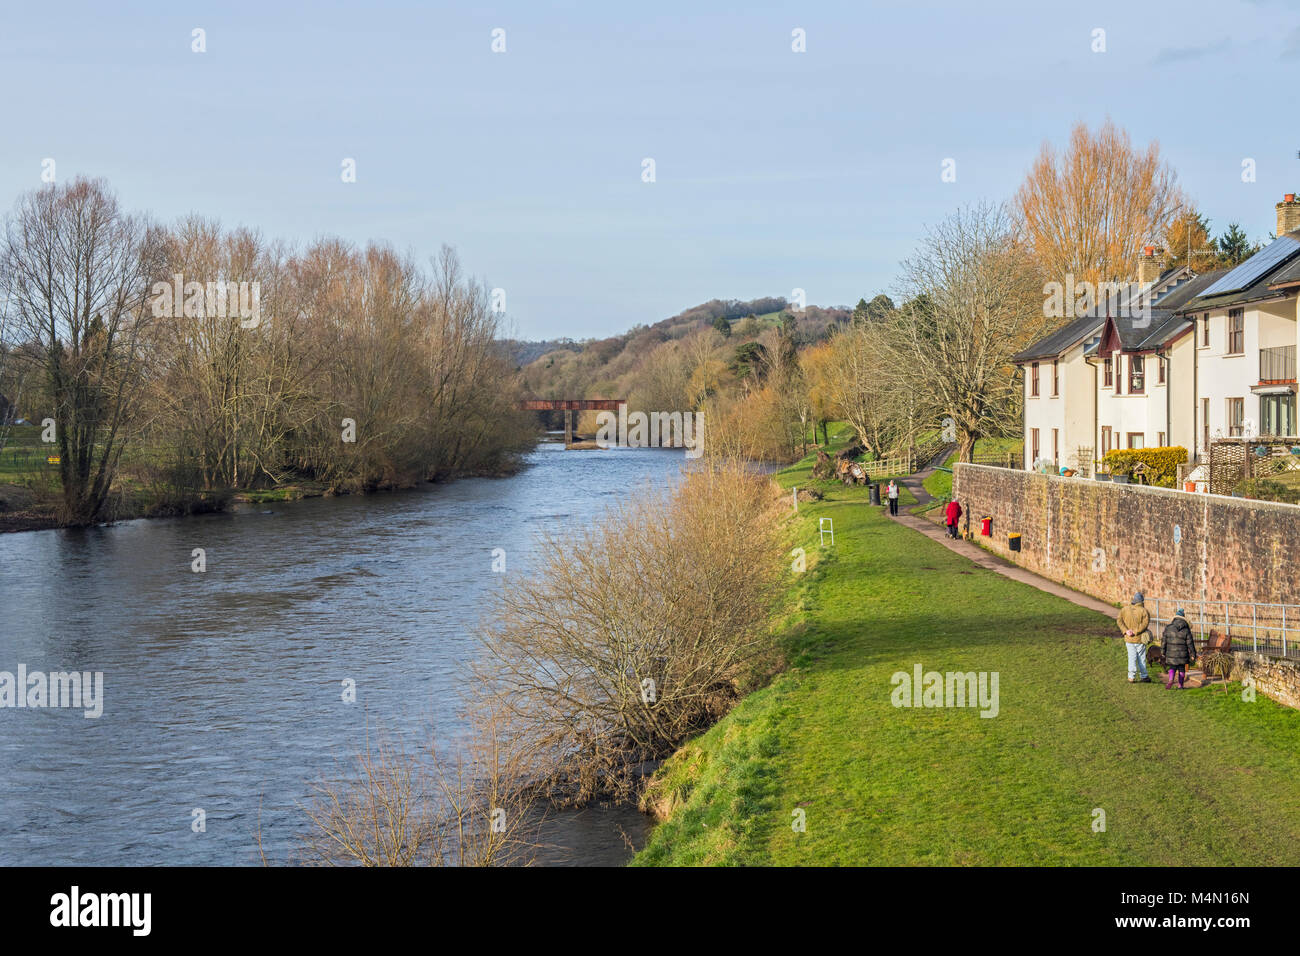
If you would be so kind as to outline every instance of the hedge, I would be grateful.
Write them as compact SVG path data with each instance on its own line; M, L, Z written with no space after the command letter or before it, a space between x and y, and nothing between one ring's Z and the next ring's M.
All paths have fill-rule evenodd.
M1102 459L1102 463L1112 474L1131 475L1136 465L1140 463L1146 464L1146 478L1152 484L1171 488L1176 483L1177 466L1188 462L1188 450L1181 446L1165 447L1128 449L1115 449L1106 453Z

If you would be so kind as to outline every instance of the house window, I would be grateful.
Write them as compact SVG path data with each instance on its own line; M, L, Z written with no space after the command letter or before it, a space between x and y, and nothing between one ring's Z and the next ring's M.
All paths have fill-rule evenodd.
M1053 360L1052 365L1052 397L1059 397L1059 364L1058 360Z
M1265 435L1290 437L1296 435L1296 404L1294 395L1265 395L1260 397L1260 416L1262 431Z
M1230 437L1239 437L1243 436L1244 416L1244 398L1227 398L1227 413L1228 433Z
M1031 430L1031 465L1039 460L1040 454L1039 429L1035 428Z
M1244 308L1229 309L1228 323L1227 353L1233 355L1244 353Z
M1158 373L1158 384L1162 385L1166 384L1166 360L1160 356L1156 357Z
M1131 355L1129 361L1130 377L1129 390L1129 394L1142 394L1144 391L1144 357L1140 355Z
M1039 363L1032 363L1031 368L1031 387L1030 391L1031 397L1039 397Z
M1210 426L1209 422L1210 400L1204 397L1201 401L1201 409L1203 436L1202 447L1204 452L1208 453L1210 444Z
M1210 343L1210 316L1207 312L1202 319L1202 327L1201 346L1208 347Z
M1101 448L1103 456L1111 450L1112 446L1112 430L1110 426L1103 426L1101 430Z
M1053 461L1059 468L1059 430L1053 427L1052 431Z
M1144 433L1138 432L1129 432L1127 435L1127 448L1132 449L1137 449L1145 447L1144 442Z
M1108 388L1113 386L1113 357L1109 356L1105 359L1104 370L1104 386Z
M1165 432L1158 432L1157 439L1157 447L1167 447L1165 441Z

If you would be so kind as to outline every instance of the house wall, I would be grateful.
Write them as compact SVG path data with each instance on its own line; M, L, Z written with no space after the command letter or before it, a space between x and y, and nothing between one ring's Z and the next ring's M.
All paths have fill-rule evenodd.
M1245 398L1245 417L1258 429L1261 422L1259 398L1250 389L1259 382L1260 349L1297 344L1296 299L1249 305L1245 310L1245 350L1243 355L1227 355L1228 310L1222 309L1210 313L1210 345L1201 348L1199 326L1197 335L1199 360L1198 379L1199 398L1209 398L1209 421L1211 438L1229 436L1228 398Z
M1171 411L1167 442L1171 445L1186 447L1191 458L1195 444L1195 420L1196 376L1194 367L1195 351L1194 337L1188 334L1173 344L1169 354L1170 368L1169 381Z
M1039 429L1040 457L1051 459L1052 453L1052 429L1058 429L1063 439L1066 426L1066 399L1064 362L1061 369L1062 375L1059 397L1052 397L1052 365L1050 360L1039 361L1039 397L1031 397L1032 363L1026 364L1024 371L1024 419L1025 423L1024 444L1024 468L1033 468L1032 428ZM1061 448L1063 459L1065 446L1063 440Z
M1095 457L1095 444L1093 436L1094 370L1084 359L1084 346L1080 344L1069 350L1064 357L1062 368L1065 379L1063 386L1065 409L1065 429L1062 441L1062 463L1070 467L1085 467L1091 474L1092 462ZM1080 462L1077 457L1080 447L1093 450L1087 453L1087 460Z
M1141 432L1143 447L1156 447L1160 431L1166 432L1166 442L1171 431L1167 418L1166 391L1169 386L1171 368L1167 368L1166 385L1158 384L1157 356L1145 355L1145 385L1143 394L1129 393L1129 354L1116 352L1113 357L1116 361L1116 376L1123 390L1118 392L1113 384L1109 388L1104 385L1104 370L1098 376L1098 428L1110 425L1113 437L1112 448L1127 447L1128 433Z

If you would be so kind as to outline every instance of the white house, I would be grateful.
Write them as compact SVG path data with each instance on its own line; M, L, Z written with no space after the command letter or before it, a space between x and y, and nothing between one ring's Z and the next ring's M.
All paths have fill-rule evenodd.
M1144 343L1143 320L1153 323L1150 328L1165 330L1172 314L1164 302L1180 303L1195 294L1195 274L1185 268L1160 271L1157 250L1149 248L1141 259L1137 287L1110 302L1104 302L1013 357L1024 373L1024 466L1029 469L1039 460L1051 461L1056 468L1071 467L1089 475L1105 434L1110 442L1112 434L1146 434L1147 406L1159 406L1165 393L1163 373L1156 373L1149 388L1142 374L1148 352L1165 344L1164 339ZM1098 349L1113 314L1133 314L1136 321L1119 326L1130 348L1138 351L1129 360L1108 354L1105 362L1098 361ZM1101 415L1106 410L1106 431L1102 433ZM1121 347L1121 339L1115 338L1111 348ZM1115 368L1124 368L1117 379ZM1152 439L1161 431L1152 429Z
M1195 324L1196 427L1193 445L1187 446L1197 455L1204 455L1214 437L1264 436L1295 437L1300 433L1296 418L1296 355L1300 337L1300 201L1291 193L1277 207L1277 238L1262 250L1221 277L1181 311L1184 317Z
M1013 357L1024 373L1024 463L1027 468L1042 459L1090 473L1091 464L1111 449L1178 445L1188 448L1193 459L1204 456L1213 437L1251 435L1298 436L1296 358L1300 337L1300 202L1290 193L1276 206L1279 238L1236 267L1198 276L1183 268L1158 274L1158 251L1149 246L1141 258L1137 296L1106 304L1098 318L1078 318Z
M1196 392L1191 323L1176 311L1214 283L1222 273L1194 276L1189 273L1161 295L1146 315L1108 315L1096 346L1087 353L1087 359L1097 370L1093 446L1098 460L1112 449L1181 445L1190 448L1194 437L1193 400Z

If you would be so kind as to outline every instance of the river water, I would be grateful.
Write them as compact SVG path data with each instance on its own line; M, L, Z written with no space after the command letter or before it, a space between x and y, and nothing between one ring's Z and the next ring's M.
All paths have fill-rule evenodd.
M0 535L0 671L102 671L103 716L88 720L81 710L0 708L0 864L241 865L259 863L258 838L270 863L288 862L307 823L303 810L313 779L337 775L377 726L416 739L455 740L467 665L478 653L473 632L484 599L503 579L492 570L493 548L505 549L506 576L526 570L535 533L589 520L640 485L678 481L685 460L682 452L654 449L566 450L542 443L519 474L503 479L471 479L389 495L307 500L176 520L138 520L107 527ZM618 864L646 837L647 821L632 808L597 808L552 816L541 863ZM355 681L355 704L343 701L346 680ZM204 551L205 572L192 570L197 548ZM194 832L195 809L203 810L205 831Z

